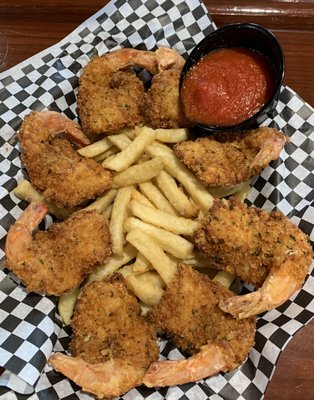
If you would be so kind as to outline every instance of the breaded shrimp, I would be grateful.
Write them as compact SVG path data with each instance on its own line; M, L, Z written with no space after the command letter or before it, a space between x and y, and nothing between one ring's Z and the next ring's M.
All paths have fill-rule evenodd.
M58 207L70 208L80 204L86 200L93 199L111 186L112 178L111 172L93 160L79 155L69 140L79 147L89 144L89 141L76 123L59 113L50 111L32 112L25 117L19 132L19 138L22 148L22 160L29 175L30 180L34 187L40 191L46 199L54 200Z
M186 118L182 110L179 94L179 82L181 70L177 69L171 69L160 72L160 73L152 77L152 82L150 87L145 95L145 101L143 104L143 114L148 124L152 126L154 129L161 128L172 128L187 127L191 125Z
M133 127L143 122L143 117L141 113L141 106L144 100L144 83L132 72L130 72L130 67L135 66L146 69L152 74L156 74L166 69L175 68L179 65L182 65L182 57L175 51L171 49L162 48L155 51L143 51L134 49L124 48L104 54L103 56L93 58L85 67L79 81L78 101L78 107L83 129L88 135L107 134L111 134L125 127Z
M163 68L159 68L159 73L153 76L150 88L146 91L142 108L142 112L147 122L154 128L171 128L188 127L190 125L183 112L181 105L179 93L179 83L181 71L185 62L184 58L177 54L177 56L173 56L176 61L166 68L166 62L169 64L168 55L164 54L167 61L163 62L159 61L160 64L163 64ZM164 51L164 49L158 49L157 51ZM158 60L161 60L160 55Z
M308 272L313 254L308 237L286 217L280 212L271 212L252 207L248 207L235 198L231 198L227 200L215 200L214 204L205 218L201 223L194 236L197 249L207 256L209 263L213 268L222 269L260 288L251 294L221 300L220 305L223 310L242 319L274 308L283 303L301 287Z
M262 127L255 130L245 132L231 132L226 134L218 133L208 137L200 138L194 141L187 141L176 144L174 149L179 159L206 185L210 187L223 186L232 186L251 179L254 175L259 173L273 160L277 159L288 138L282 133L272 128Z
M16 274L26 286L28 291L57 296L79 285L85 277L110 256L111 252L111 247L109 231L107 220L96 211L88 211L82 210L75 213L64 222L52 224L48 231L40 231L33 236L32 233L47 213L47 205L42 202L37 203L30 203L17 222L10 227L5 244L6 260L6 266Z
M234 294L217 282L212 281L205 275L186 265L180 265L176 274L166 289L159 305L153 307L149 314L149 318L154 324L158 332L164 334L182 350L193 356L184 360L172 361L162 361L153 363L146 374L144 380L144 384L150 387L155 386L169 386L181 384L206 378L221 371L225 372L236 368L244 361L254 343L255 329L255 319L239 320L221 311L218 305L220 300L229 298Z
M141 384L146 371L150 364L158 359L159 351L156 340L156 335L152 325L140 315L140 307L134 295L128 291L123 278L120 274L116 274L107 281L94 282L86 286L76 305L71 324L73 331L73 336L70 346L73 357L57 353L50 357L49 362L54 368L73 380L85 390L101 398L118 396Z

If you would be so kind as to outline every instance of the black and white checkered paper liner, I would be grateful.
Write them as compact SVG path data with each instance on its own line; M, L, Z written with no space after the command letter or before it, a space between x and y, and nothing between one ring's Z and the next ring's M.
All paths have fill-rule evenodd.
M154 49L162 46L175 48L185 56L215 27L204 5L198 1L140 0L121 0L110 3L59 43L0 75L0 194L1 198L0 259L4 256L5 237L9 227L18 217L26 205L18 200L12 192L17 183L23 176L16 133L25 115L32 110L41 110L45 108L62 112L72 119L77 119L76 94L78 79L82 69L94 54L103 54L110 50L122 47L135 47L139 49ZM0 272L0 364L7 370L0 378L0 398L7 400L25 399L32 400L58 400L93 399L90 395L80 391L79 387L50 368L45 362L52 351L63 351L67 349L69 338L68 328L61 327L60 319L56 314L55 299L26 292L4 267ZM314 276L313 265L302 289L282 306L259 317L255 345L245 363L233 373L219 374L204 381L169 388L151 389L140 387L132 390L123 396L123 400L148 399L152 400L167 399L231 399L261 400L272 375L279 355L293 335L314 316ZM269 210L279 209L314 240L313 177L314 110L288 87L283 87L275 114L264 123L282 130L292 140L281 153L280 159L264 170L262 174L252 182L253 186L248 198L250 204ZM160 340L161 358L171 358L182 357L178 350L168 342Z

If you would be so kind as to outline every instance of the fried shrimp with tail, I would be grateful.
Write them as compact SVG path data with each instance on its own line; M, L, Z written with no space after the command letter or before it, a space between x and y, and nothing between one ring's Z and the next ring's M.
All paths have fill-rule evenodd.
M288 139L283 133L268 127L262 127L255 130L244 132L216 133L209 137L204 137L191 141L179 142L175 147L175 151L178 157L202 182L209 187L221 187L233 186L243 182L247 181L260 172L272 161L278 159L279 155Z
M184 62L183 58L174 50L166 48L161 48L155 51L147 51L128 48L124 48L110 52L98 57L94 57L85 67L79 81L78 100L77 98L79 112L84 132L92 136L99 134L110 134L125 127L133 127L143 122L143 118L141 110L144 99L144 84L130 68L135 66L145 69L153 75L165 70L182 66Z
M39 231L33 237L32 233L45 216L47 212L47 205L41 201L37 203L30 203L19 219L10 227L5 244L6 266L17 275L26 286L28 291L57 296L79 285L85 277L110 256L111 252L111 247L109 231L107 220L96 211L88 211L82 210L75 213L63 222L52 224L48 231Z
M311 260L306 255L304 261L300 259L300 255L291 254L285 262L278 266L272 268L261 288L254 292L244 295L235 296L235 297L221 301L219 305L222 310L231 314L240 319L249 317L277 307L283 303L296 292L301 288ZM300 262L302 262L301 269L305 270L302 266L306 266L305 273L299 273L298 269Z
M78 154L72 143L79 147L87 145L89 141L80 128L78 124L59 113L51 111L43 111L39 112L32 112L26 116L19 130L19 138L22 148L22 160L28 173L32 185L41 192L46 199L54 200L58 207L71 208L102 193L111 186L112 178L111 172L95 161L82 156Z
M159 128L170 128L189 127L190 124L184 114L181 104L179 93L179 83L181 71L185 61L182 57L177 54L176 58L177 62L173 62L170 69L163 67L158 74L154 75L151 82L151 86L145 94L145 100L143 103L142 111L145 118L149 125L156 129ZM163 57L167 60L169 55L165 54L168 57ZM164 50L165 49L160 49L156 52ZM165 62L161 64L165 65Z
M157 344L155 331L150 323L140 315L141 311L137 299L127 288L122 275L116 274L106 281L93 282L85 287L77 302L71 324L73 331L73 336L69 346L73 357L58 353L54 354L50 357L49 362L54 368L81 386L83 390L90 392L100 398L112 398L120 395L141 384L146 371L151 363L158 359L159 350Z
M143 375L143 368L136 365L130 365L129 361L118 360L120 361L109 360L104 363L95 364L91 364L78 357L71 357L61 353L55 353L50 357L49 362L56 370L62 373L83 388L83 390L94 394L99 398L110 397L110 398L118 396L130 390L142 382L141 381Z
M224 312L218 306L220 300L231 298L234 294L217 282L211 281L209 277L186 265L179 265L177 272L166 289L160 303L151 310L148 317L156 327L158 333L165 334L169 340L182 350L190 354L189 358L178 360L170 360L154 362L150 367L145 376L143 382L147 387L177 385L204 379L222 371L226 372L237 368L245 359L254 343L256 324L255 319L239 320Z
M189 127L190 124L184 114L181 105L179 93L179 84L181 69L174 68L167 70L165 70L156 75L152 79L151 86L145 94L145 101L143 104L143 114L148 124L155 129L160 128L170 128Z
M213 206L195 233L196 248L208 257L209 264L214 268L224 270L239 278L256 286L258 290L249 294L231 297L220 301L221 309L239 318L246 318L274 308L282 304L301 287L309 270L313 253L308 237L286 217L280 212L271 212L252 207L248 207L235 198L227 200L215 200Z
M149 387L159 387L179 385L191 382L195 382L221 372L227 365L225 358L226 358L224 347L211 343L201 347L199 352L187 359L177 360L167 360L153 363L147 372L144 379L144 384Z

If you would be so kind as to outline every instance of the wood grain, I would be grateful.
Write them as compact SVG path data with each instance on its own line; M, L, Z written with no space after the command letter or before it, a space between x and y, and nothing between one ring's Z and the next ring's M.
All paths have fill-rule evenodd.
M310 104L314 105L314 1L261 1L254 5L247 1L205 0L205 4L214 20L218 26L235 22L254 22L262 24L272 30L281 42L286 58L286 73L285 82ZM42 50L58 42L84 21L104 6L108 2L101 0L79 0L75 2L67 0L14 0L14 1L0 1L0 71L6 70ZM308 400L314 398L314 320L297 333L280 356L277 368L266 392L265 400Z
M240 22L252 22L260 24L271 30L279 40L285 53L286 64L285 83L295 90L304 100L314 106L314 26L314 1L262 1L257 4L252 5L247 1L235 1L225 0L217 1L205 0L204 2L215 22L219 26L231 23Z

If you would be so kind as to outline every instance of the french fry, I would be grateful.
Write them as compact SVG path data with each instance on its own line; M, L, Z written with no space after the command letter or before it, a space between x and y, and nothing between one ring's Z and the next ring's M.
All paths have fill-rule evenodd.
M188 129L184 128L179 128L175 129L157 129L155 130L156 134L156 139L162 142L171 143L175 143L187 140L189 136Z
M102 139L82 148L76 151L80 154L80 155L91 158L97 156L102 153L106 152L112 145L108 138L104 138Z
M125 133L121 133L119 134L107 136L108 140L119 149L122 150L124 149L132 143L132 141Z
M126 135L132 140L134 140L136 136L135 131L136 127L134 128L125 128L121 131Z
M133 264L129 264L127 265L126 265L119 269L118 272L122 274L125 279L128 275L129 275L134 273L133 266Z
M153 203L156 208L160 209L175 215L176 214L173 208L169 202L159 190L152 182L148 181L142 183L141 184L140 182L139 187L142 193Z
M204 212L200 210L198 215L197 218L200 222L206 215L206 213L204 213Z
M133 271L136 273L142 273L152 269L152 267L148 260L139 252L138 253L136 259L133 265Z
M159 275L156 271L148 271L142 274L130 274L126 275L125 280L127 285L132 292L144 303L150 306L153 306L158 304L164 292L163 286L165 286Z
M110 206L106 208L106 210L101 214L109 220L111 217L112 207L112 203Z
M226 197L232 195L236 195L240 197L247 194L250 189L249 181L245 181L247 182L242 182L236 185L231 186L227 187L211 187L207 190L214 196L212 197L219 198Z
M201 210L205 212L209 210L213 203L213 197L191 171L188 170L177 158L174 152L168 147L160 143L154 142L146 148L145 152L152 157L161 157L164 165L164 169L168 172L183 185L192 198L196 204Z
M165 283L168 284L177 270L177 264L168 257L161 248L154 240L139 229L134 229L128 233L126 237L127 241L133 245L137 250L143 254L145 258L149 261L159 274Z
M87 279L87 283L97 280L103 280L107 278L124 265L128 263L135 258L138 252L131 244L128 244L124 247L122 256L115 255L111 256L106 264L101 266L95 271L89 275Z
M101 163L107 158L113 155L118 153L121 150L116 147L117 146L112 146L111 148L106 151L92 158L96 161L96 162Z
M130 202L132 195L132 187L129 186L119 189L114 201L111 213L111 217L109 225L109 230L111 235L112 249L113 254L119 255L123 255L124 237L123 228L128 206Z
M133 189L132 194L132 198L151 207L155 207L154 206L144 195L134 188Z
M147 206L146 205L135 200L132 200L130 204L130 210L133 214L135 216L139 218L145 222L152 224L179 235L186 235L191 236L198 227L198 222L193 220L182 217L179 217L158 209Z
M163 163L161 157L156 157L152 159L139 164L134 165L123 171L116 173L113 178L112 187L114 188L118 188L126 186L133 185L143 182L147 181L158 175L163 167Z
M139 300L139 304L141 308L141 314L142 316L146 316L149 312L151 310L151 306L149 306L146 304L140 301Z
M80 289L81 288L77 287L70 290L64 294L59 297L58 304L58 311L64 324L68 325L70 324L74 309L76 301L78 297L80 292Z
M14 194L20 199L29 202L36 201L40 201L44 199L44 196L37 191L31 184L29 181L22 179L18 184L14 190Z
M249 182L245 182L241 188L233 194L234 197L238 197L243 204L248 195L251 190L251 187Z
M106 159L102 164L106 168L116 171L120 171L124 170L134 163L143 154L146 147L155 140L156 135L153 129L147 127L141 130L140 134L126 147L120 152Z
M159 275L155 270L142 273L138 273L134 271L134 264L126 265L119 269L119 273L122 274L129 289L137 296L139 300L145 304L152 306L158 304L164 292L165 284Z
M166 171L162 170L159 175L155 178L156 182L160 189L173 207L177 211L179 215L189 218L197 216L199 210L198 209L193 201L187 197L183 191L178 187L176 182L174 178Z
M150 157L146 154L143 154L137 161L138 164L143 162L148 161L152 158Z
M135 229L139 229L146 234L154 239L163 250L167 252L180 259L186 259L192 256L193 248L193 244L184 238L178 235L161 228L155 226L148 223L144 222L137 218L131 217L126 219L124 226L125 230L128 232Z
M118 190L112 189L110 189L104 193L98 197L98 198L84 209L89 210L96 210L100 212L98 213L103 213L113 201L117 194Z
M75 207L70 209L66 209L58 207L53 201L49 201L45 199L43 195L34 188L29 181L25 180L21 180L18 184L14 190L14 194L20 199L25 201L29 203L33 201L43 201L47 204L48 208L48 212L54 215L58 218L63 219L68 217L79 208Z
M193 265L193 266L204 269L209 269L211 268L208 260L202 253L195 251L193 251L191 255L192 256L190 256L182 261L185 264Z
M229 273L225 271L219 271L215 276L213 279L213 281L217 281L218 282L222 285L227 288L229 288L233 282L235 278L234 276Z
M136 137L135 130L138 128L136 127L125 127L127 128L122 128L121 130L116 133L119 134L123 134L130 138L132 140Z

